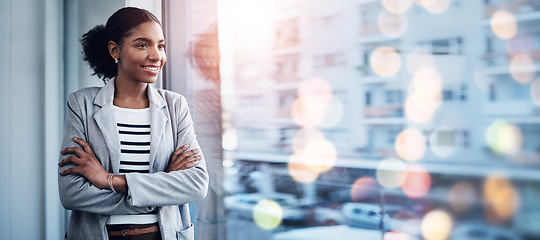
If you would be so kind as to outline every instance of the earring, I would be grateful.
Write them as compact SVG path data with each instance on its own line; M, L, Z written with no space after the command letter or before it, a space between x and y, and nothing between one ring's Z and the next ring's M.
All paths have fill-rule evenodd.
M118 63L118 59L116 58L114 58L115 63Z

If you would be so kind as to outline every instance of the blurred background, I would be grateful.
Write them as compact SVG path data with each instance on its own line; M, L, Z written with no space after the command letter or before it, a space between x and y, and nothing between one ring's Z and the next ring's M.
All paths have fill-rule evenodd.
M495 240L540 239L540 118L540 0L235 0L91 0L2 0L0 11L0 77L0 162L0 239L61 239L70 214L60 204L57 187L57 164L67 94L83 87L104 85L81 59L79 38L95 24L104 24L110 15L122 6L136 6L150 10L162 20L167 42L168 64L156 86L184 94L189 101L198 137L208 162L211 179L208 198L191 206L197 239L380 239L388 240L489 239Z

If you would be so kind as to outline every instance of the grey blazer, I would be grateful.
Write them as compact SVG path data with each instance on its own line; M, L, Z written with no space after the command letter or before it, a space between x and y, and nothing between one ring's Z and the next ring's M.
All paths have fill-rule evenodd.
M189 169L165 173L169 159L173 151L184 144L190 144L189 149L200 148L195 136L192 119L185 98L177 93L154 88L149 85L147 91L150 103L151 129L150 174L125 173L129 193L114 193L110 190L96 188L84 176L70 175L58 177L60 197L64 208L73 210L66 234L66 239L108 239L105 223L108 216L116 214L135 214L149 212L157 208L160 228L163 240L176 239L194 239L194 233L188 210L188 203L203 199L207 193L209 179L204 158L200 160L199 164ZM65 126L62 149L69 147L81 147L71 139L77 137L89 143L95 155L108 172L119 173L120 144L113 111L113 102L115 87L113 79L102 88L96 87L82 89L69 95L67 103ZM67 165L59 168L59 172L76 165ZM66 157L61 155L60 161Z

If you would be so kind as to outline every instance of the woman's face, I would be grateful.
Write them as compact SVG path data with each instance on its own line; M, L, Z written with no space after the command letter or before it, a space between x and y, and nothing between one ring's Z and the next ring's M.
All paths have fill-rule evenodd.
M152 83L156 82L158 75L166 61L165 46L165 41L162 29L159 24L153 21L148 21L133 29L130 36L124 38L122 46L120 49L118 68L118 76L144 83Z

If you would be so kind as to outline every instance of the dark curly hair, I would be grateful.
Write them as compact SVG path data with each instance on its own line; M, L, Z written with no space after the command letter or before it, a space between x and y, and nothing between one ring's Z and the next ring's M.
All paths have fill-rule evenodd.
M110 79L114 78L117 74L118 68L114 60L109 53L108 46L108 41L113 41L121 47L125 38L131 35L133 29L141 24L149 21L153 21L157 23L161 26L160 22L155 15L146 10L133 7L127 7L119 10L112 14L107 21L106 25L97 25L82 36L81 42L83 50L83 58L90 66L94 71L93 75L96 75L106 83Z

